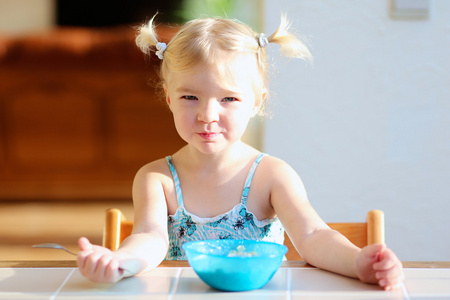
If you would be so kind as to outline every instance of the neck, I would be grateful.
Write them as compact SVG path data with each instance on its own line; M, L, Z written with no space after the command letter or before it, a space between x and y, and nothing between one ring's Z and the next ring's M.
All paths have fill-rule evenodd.
M241 141L239 141L232 146L218 153L208 154L202 153L193 147L191 147L188 145L183 148L177 153L183 161L188 163L192 167L196 169L201 169L208 173L221 170L232 165L240 160L252 151L257 151Z

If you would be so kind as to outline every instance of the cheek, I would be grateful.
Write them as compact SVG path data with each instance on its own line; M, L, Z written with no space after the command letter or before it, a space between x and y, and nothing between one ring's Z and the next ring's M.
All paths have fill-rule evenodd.
M180 136L184 135L182 134L186 132L187 132L192 129L193 125L195 121L191 115L185 112L183 113L179 111L172 111L174 122L176 129Z
M242 110L241 115L242 118L246 118L249 119L253 117L258 110L258 104L254 102L251 102Z
M177 113L172 112L173 114L174 122L177 127L179 126L181 128L184 126L182 125L186 125L188 121L185 115Z
M244 109L234 113L228 118L227 117L228 125L229 125L236 128L239 131L245 131L250 119L253 115L253 109L251 108L246 108L244 111Z
M187 142L189 141L189 134L188 128L190 128L187 124L178 118L174 118L174 122L175 128L180 138Z

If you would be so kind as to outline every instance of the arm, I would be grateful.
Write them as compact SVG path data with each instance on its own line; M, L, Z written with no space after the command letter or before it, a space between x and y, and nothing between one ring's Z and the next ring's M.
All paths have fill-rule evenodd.
M167 207L163 185L164 171L164 165L157 162L148 165L143 167L137 174L133 184L134 220L133 231L131 235L125 239L117 250L113 252L103 247L92 245L84 237L79 240L80 251L77 262L81 273L90 280L98 282L116 282L126 276L131 276L141 272L155 268L165 257L168 247L167 218Z
M301 180L295 171L285 163L281 161L273 161L271 182L274 182L271 191L271 203L275 210L292 242L305 261L314 266L355 278L356 274L352 266L359 249L348 241L347 239L337 232L329 228L312 207L308 200L304 186Z
M358 278L364 282L377 283L387 289L394 287L403 281L403 273L400 262L393 252L382 245L369 245L362 250L354 245L340 233L331 229L327 225L318 215L309 202L302 181L293 169L282 161L274 159L271 168L270 179L273 184L271 191L271 203L296 248L308 263L317 267L347 276Z

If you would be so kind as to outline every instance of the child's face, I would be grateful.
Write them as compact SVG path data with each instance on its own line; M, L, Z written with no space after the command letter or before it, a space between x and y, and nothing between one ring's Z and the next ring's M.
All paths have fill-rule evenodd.
M239 56L225 66L235 75L233 79L227 78L214 66L200 64L187 72L170 72L167 77L165 87L167 98L167 102L173 114L176 128L182 139L203 153L210 154L217 153L233 145L240 140L246 128L250 118L258 112L260 100L256 101L254 86L255 76L260 76L257 71L256 60L244 55Z

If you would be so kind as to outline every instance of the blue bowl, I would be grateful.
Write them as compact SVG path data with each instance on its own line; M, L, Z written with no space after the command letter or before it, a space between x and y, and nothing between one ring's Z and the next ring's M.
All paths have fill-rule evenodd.
M224 291L246 291L261 288L271 279L280 266L284 256L287 251L287 247L279 244L268 242L248 240L208 240L204 241L187 242L183 245L189 264L203 281L210 286L216 289ZM239 255L229 256L231 252L231 255L237 251ZM244 254L240 253L244 246Z

